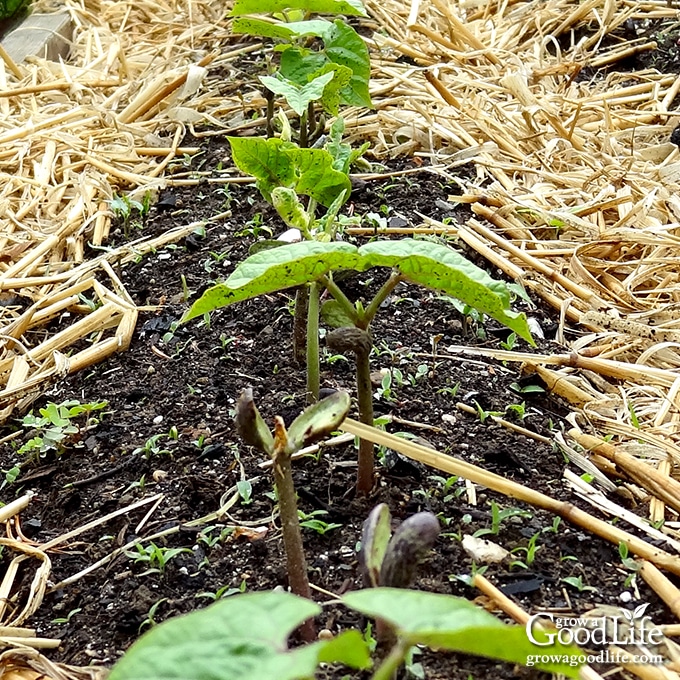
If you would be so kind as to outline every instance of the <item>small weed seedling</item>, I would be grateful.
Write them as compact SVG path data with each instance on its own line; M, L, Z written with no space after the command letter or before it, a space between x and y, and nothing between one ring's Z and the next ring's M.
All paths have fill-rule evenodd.
M583 578L580 574L579 576L572 576L566 577L561 579L561 581L574 588L580 592L597 592L597 588L587 585L583 582Z
M495 501L491 501L491 506L492 524L490 528L482 529L475 531L473 535L476 538L491 534L495 536L499 533L502 522L507 519L516 516L527 518L531 518L532 514L528 511L515 508L509 508L502 510Z
M542 547L536 543L540 534L536 533L530 539L526 547L517 547L510 551L513 554L524 554L524 560L515 560L510 563L510 567L516 566L522 569L529 569L534 563L537 551Z
M125 555L131 559L136 563L145 563L149 565L149 569L142 573L141 576L154 573L164 574L166 567L169 562L180 554L185 553L193 553L189 548L172 548L160 547L151 541L148 546L144 547L139 543L135 545L135 551L125 551Z
M40 457L51 451L59 455L64 452L68 444L76 439L82 428L76 423L79 416L104 409L108 403L104 401L82 404L75 399L58 404L50 402L43 408L39 409L38 417L32 411L21 420L23 427L35 431L34 436L18 450L18 454L29 454L34 456L36 460ZM97 420L88 422L88 425L97 424Z
M308 514L298 509L298 515L300 520L300 526L311 530L323 536L333 530L342 526L342 524L325 522L318 517L329 514L324 510L315 510Z
M619 554L624 567L630 572L627 576L624 582L624 587L635 587L638 573L641 567L640 563L629 556L629 549L627 544L622 541L619 545Z
M248 388L243 391L237 402L235 421L239 435L247 445L254 446L272 457L276 493L278 500L290 588L296 594L311 600L311 592L308 579L306 561L303 548L296 496L292 475L291 455L304 447L327 436L339 426L345 418L350 408L350 399L347 393L338 391L308 408L286 429L282 418L276 416L274 434L268 429L253 400L252 390ZM305 640L310 641L316 637L313 622L307 619L300 630Z
M149 677L177 680L197 677L196 670L209 664L213 678L244 678L244 669L248 669L247 677L308 680L315 677L320 664L341 663L354 669L371 669L373 648L370 631L347 630L333 637L290 648L287 639L299 625L322 612L322 608L315 603L285 592L256 592L224 598L204 609L171 619L152 628L128 650L111 671L108 680L136 680ZM581 655L579 648L550 642L550 656L536 656L536 646L528 639L524 626L509 626L467 600L447 595L394 588L369 588L348 593L341 598L346 607L367 617L386 622L394 633L394 643L377 662L370 680L391 680L403 664L412 662L411 650L420 645L440 650L475 654L526 665L550 672L561 673L570 678L578 678L578 665L570 666L568 661Z

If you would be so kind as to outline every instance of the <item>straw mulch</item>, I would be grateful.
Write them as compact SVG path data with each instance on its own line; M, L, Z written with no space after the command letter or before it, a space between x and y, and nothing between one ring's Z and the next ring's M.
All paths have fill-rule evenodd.
M578 74L655 46L642 40L601 48L604 36L630 19L677 18L677 10L661 1L603 0L480 1L366 0L373 27L382 29L371 38L373 111L349 110L346 117L351 139L369 139L378 158L412 153L461 186L453 200L470 204L476 216L464 225L444 225L424 216L423 226L453 233L558 311L562 322L578 326L583 333L564 353L550 357L505 353L502 359L521 361L573 404L573 430L558 442L568 454L612 492L607 474L625 477L617 492L640 503L651 497L649 520L668 520L662 532L679 540L680 484L674 479L680 458L680 230L680 152L668 139L679 118L670 109L680 89L680 77L651 70L576 81ZM76 27L69 63L0 64L0 423L14 417L58 379L128 347L138 312L116 273L117 266L191 232L196 224L112 250L106 247L111 220L109 202L114 193L156 191L167 183L186 184L198 181L192 170L166 178L174 163L200 150L181 146L185 131L207 126L232 132L261 125L249 115L265 104L256 82L233 67L238 57L261 48L230 34L226 4L201 0L65 0ZM472 180L455 179L456 166L473 161L477 173ZM38 0L36 11L51 11L50 2ZM98 255L85 257L86 242L96 247ZM574 482L575 493L596 501ZM666 547L676 555L675 539Z

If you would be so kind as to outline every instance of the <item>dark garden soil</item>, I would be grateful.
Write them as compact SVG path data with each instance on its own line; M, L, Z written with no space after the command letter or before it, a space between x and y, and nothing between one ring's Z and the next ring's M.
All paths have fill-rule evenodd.
M37 494L22 517L24 533L41 543L155 493L164 495L157 507L146 505L71 541L67 549L52 555L54 584L73 575L132 540L178 526L180 531L157 541L158 546L186 549L168 562L163 573L146 573L150 565L123 556L49 595L29 624L42 636L62 638L63 644L50 658L74 665L112 664L150 623L206 606L220 589L264 591L287 583L270 476L259 453L239 443L232 423L234 403L242 388L252 386L259 409L268 420L279 413L289 422L304 406L305 370L291 361L291 294L272 295L213 312L209 327L199 320L177 328L173 325L187 309L186 290L194 300L212 281L226 277L255 241L283 231L281 224L253 186L202 183L163 194L144 225L144 233L153 234L230 209L232 216L119 272L135 303L144 306L131 349L62 382L35 406L75 399L83 403L105 400L108 404L97 422L70 441L62 455L24 465L19 480L1 490L5 502L30 489ZM580 614L599 602L619 606L627 575L615 547L530 507L478 488L476 506L468 503L462 479L446 489L442 474L382 451L375 493L368 499L354 498L355 450L352 445L323 450L319 457L295 462L295 477L303 513L327 512L315 518L340 525L324 535L304 529L312 584L336 595L361 586L356 550L362 523L374 504L388 502L396 522L426 508L440 516L443 533L419 572L416 588L474 598L479 595L458 578L471 573L474 564L461 547L460 535L491 527L491 503L525 511L504 521L497 536L486 536L510 550L525 547L537 532L539 549L531 566L490 565L485 575L532 612L555 608ZM489 361L433 359L433 344L496 348L508 335L493 323L483 326L467 323L447 299L410 285L400 285L375 320L373 370L393 373L391 392L376 399L376 414L396 417L386 429L421 437L439 449L561 499L574 500L561 478L565 463L562 453L455 408L458 401L518 417L508 405L525 403L524 426L543 435L565 426L566 407L543 393L517 391L538 381L520 374L518 366ZM350 203L356 213L376 212L393 227L419 224L419 213L437 218L466 219L465 210L445 202L458 188L432 173L408 163L397 168L415 173L357 184ZM425 652L417 658L429 679L540 677L537 672L459 655ZM353 389L353 361L324 353L322 387ZM219 164L228 165L228 145L219 137L201 141L206 150L190 167L220 177ZM250 502L237 500L226 517L200 528L183 525L218 510L223 494L231 498L240 479L252 482ZM330 606L317 623L333 632L366 624L356 614ZM374 271L341 283L353 298L366 297L377 289L386 273ZM538 351L561 351L552 341L556 327L550 311L526 308L545 331ZM658 598L641 582L638 593L657 625L669 618ZM1 451L0 466L7 471L18 462L16 447L31 437L27 432ZM587 588L581 592L561 579L578 576ZM330 669L325 677L361 677ZM29 588L32 575L25 573L22 587ZM634 591L629 608L641 603ZM331 598L316 592L320 603Z

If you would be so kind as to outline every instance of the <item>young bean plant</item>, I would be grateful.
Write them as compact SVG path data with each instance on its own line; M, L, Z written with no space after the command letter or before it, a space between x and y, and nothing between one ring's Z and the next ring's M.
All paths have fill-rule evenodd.
M373 399L370 375L369 355L373 342L370 325L381 307L400 282L407 281L452 295L500 322L521 337L533 344L525 315L510 311L510 294L505 284L492 278L450 247L435 242L410 239L397 241L374 241L360 247L343 242L309 240L255 253L239 265L227 280L208 289L184 316L183 321L203 315L217 308L262 295L313 283L316 294L310 300L318 300L318 291L325 288L332 297L319 309L310 306L308 317L308 339L315 354L308 348L308 386L314 399L318 394L318 314L335 330L327 334L327 345L338 353L353 352L356 358L356 378L360 421L373 426ZM339 270L364 272L375 267L385 267L391 270L389 278L367 305L350 300L333 278L333 273ZM373 487L374 467L373 444L362 440L359 449L357 492L366 495Z

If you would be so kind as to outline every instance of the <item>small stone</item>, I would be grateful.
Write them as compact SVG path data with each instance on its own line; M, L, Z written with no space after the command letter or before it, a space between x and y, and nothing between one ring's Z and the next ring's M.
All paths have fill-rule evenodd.
M168 472L163 470L155 470L152 475L153 480L158 483L164 481L168 476Z
M164 419L162 415L157 415L153 420L153 424L156 425L157 425L163 422L163 418Z
M318 633L318 639L321 640L329 640L333 638L333 635L331 631L327 629L321 629Z
M632 594L628 591L625 591L620 594L619 598L622 603L627 603L631 602L633 598Z
M150 365L147 369L147 373L148 375L152 375L155 374L156 370L154 366Z

